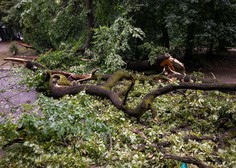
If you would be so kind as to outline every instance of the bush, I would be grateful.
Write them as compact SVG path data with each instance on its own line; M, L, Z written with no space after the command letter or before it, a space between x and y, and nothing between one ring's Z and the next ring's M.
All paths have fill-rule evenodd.
M9 51L14 55L16 55L18 53L18 49L16 43L15 42L11 42L9 47Z
M108 71L113 72L116 70L122 69L126 63L124 62L127 58L127 53L130 49L130 39L136 38L142 40L145 35L144 34L142 30L131 25L131 23L127 19L119 17L119 18L115 20L113 24L109 27L103 26L96 29L95 28L94 43L94 54L95 62L99 65L101 66Z

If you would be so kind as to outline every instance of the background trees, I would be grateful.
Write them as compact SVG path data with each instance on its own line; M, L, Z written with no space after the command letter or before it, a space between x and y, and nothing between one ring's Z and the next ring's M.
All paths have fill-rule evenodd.
M1 0L0 3L0 36L2 40L8 40L14 38L15 38L17 32L20 31L19 20L21 11L19 14L12 14L12 7L16 5L18 1L16 0ZM8 22L8 20L7 18L11 18L12 19ZM7 17L6 20L4 20L4 17ZM7 28L6 25L6 24L8 24ZM9 23L5 23L7 22Z
M14 0L10 1L2 1L0 6L2 10L1 15L1 20L10 28L19 29L20 27L26 40L40 50L44 51L52 48L59 49L62 44L68 44L72 46L77 46L79 50L86 42L91 42L93 29L102 26L110 27L118 17L123 17L130 20L132 25L142 30L146 35L144 41L130 41L131 47L138 60L140 57L137 51L137 46L147 42L154 44L154 46L161 46L170 49L177 47L185 47L185 56L191 58L194 47L208 47L210 52L214 48L224 49L226 46L235 46L236 19L235 21L236 6L234 0L196 0L178 1L160 0L154 1L148 0L144 2L139 0L129 1L117 0L113 1L103 0L94 1L90 0L57 0L51 1L37 0L29 1ZM86 44L88 49L92 47L90 45ZM86 37L90 33L90 40Z

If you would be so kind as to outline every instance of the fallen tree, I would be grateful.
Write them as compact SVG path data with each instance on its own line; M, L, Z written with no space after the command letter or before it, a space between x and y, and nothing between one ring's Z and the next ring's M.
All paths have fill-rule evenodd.
M174 84L169 84L163 87L160 87L152 91L145 96L140 104L136 108L132 109L125 106L125 102L123 102L119 96L119 94L110 89L121 80L126 79L133 80L132 75L122 71L118 71L110 76L102 85L92 85L82 84L70 86L61 86L59 77L54 76L50 77L49 84L50 82L50 93L52 97L57 98L62 97L67 94L72 95L78 94L79 92L84 91L88 94L95 95L108 98L112 102L114 106L123 111L130 116L140 119L143 114L149 110L153 111L153 116L155 116L155 111L152 107L153 102L156 97L161 95L166 94L179 89L183 89L204 90L208 90L231 91L236 91L236 84L224 83L196 83L182 82Z
M107 98L111 101L113 105L117 108L130 116L140 119L144 113L145 113L150 109L154 118L156 116L156 112L153 106L153 102L156 97L181 89L204 90L236 91L236 84L232 83L225 83L219 82L214 79L204 79L183 74L179 73L175 71L176 64L172 64L169 56L165 57L161 56L159 60L163 60L159 64L170 72L171 75L166 76L162 73L158 75L154 75L149 77L138 77L131 73L127 73L126 71L118 71L112 74L108 75L95 74L97 69L94 70L89 74L82 75L70 73L69 72L54 70L47 70L47 68L40 64L29 60L14 58L6 58L7 61L12 61L24 64L26 68L33 70L44 69L47 75L45 82L49 82L49 88L50 96L56 98L60 98L66 95L73 95L77 94L82 91L84 91L88 94L94 95ZM159 87L145 95L142 101L137 107L133 108L129 108L126 104L126 100L130 91L134 85L136 80L147 80L156 82L163 79L167 82L173 78L181 82L169 84L164 85L166 86ZM123 79L129 80L131 83L127 88L124 99L122 100L119 92L112 91L112 88L120 81L125 80ZM104 80L103 84L95 85L87 84L83 82L90 80L95 80L97 79L102 79ZM180 69L182 70L185 68L181 67ZM195 81L201 81L196 83Z
M100 97L109 99L114 106L129 116L135 118L139 121L144 114L148 112L152 112L152 117L155 118L157 114L154 104L155 99L159 96L183 89L199 90L210 91L208 90L231 91L236 91L236 84L232 83L224 83L220 82L215 79L205 79L183 74L176 72L174 68L176 66L171 67L168 61L165 60L166 64L164 65L165 71L157 75L151 75L147 76L141 75L135 75L135 73L124 71L118 71L112 74L98 74L95 68L90 74L76 74L64 71L56 70L49 70L42 65L36 62L28 60L16 58L6 58L6 60L24 64L26 68L36 71L39 69L43 69L45 73L45 78L44 82L49 84L49 90L50 96L58 99L66 95L75 95L83 91L87 94L99 96ZM166 85L158 86L153 90L146 94L141 101L136 107L130 107L127 102L129 94L134 87L137 80L140 81L148 81L154 85L161 80ZM165 141L167 142L159 142L153 143L150 145L158 150L163 154L163 158L179 161L195 165L199 167L210 167L199 159L192 156L180 156L168 153L164 148L172 146L171 142ZM218 148L223 148L229 139L235 138L236 134L234 132L236 128L232 128L230 131L213 136L205 136L199 137L195 135L188 135L182 138L186 141L191 140L201 141L209 140L219 144ZM112 89L122 81L126 81L125 89L121 90ZM8 143L7 146L11 145L15 143L20 143L24 142L24 139L16 139L16 140ZM95 85L88 82L92 80L98 80L101 82ZM148 138L142 136L144 140L148 142ZM133 133L142 134L136 131ZM215 160L220 164L222 162Z

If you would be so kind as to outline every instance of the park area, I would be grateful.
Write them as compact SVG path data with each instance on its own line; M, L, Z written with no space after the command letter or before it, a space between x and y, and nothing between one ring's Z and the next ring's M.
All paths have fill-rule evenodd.
M179 168L236 168L236 16L236 5L235 1L214 0L200 1L190 0L186 1L150 0L143 2L132 0L125 1L91 0L57 0L53 1L37 0L32 1L14 0L1 0L0 5L0 167L62 167L107 168L132 167Z

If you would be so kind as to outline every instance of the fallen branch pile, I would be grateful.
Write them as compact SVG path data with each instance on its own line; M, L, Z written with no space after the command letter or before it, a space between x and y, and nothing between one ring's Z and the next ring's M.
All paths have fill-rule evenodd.
M148 78L142 77L137 77L125 71L118 71L110 75L98 75L94 73L98 70L97 69L93 70L90 74L80 75L67 72L63 71L49 70L42 65L36 62L28 60L16 58L6 58L5 60L24 64L26 68L36 71L38 69L44 69L49 76L45 82L49 82L49 86L50 96L57 98L63 97L65 95L73 95L77 94L82 91L84 91L88 94L108 98L116 108L117 108L130 116L140 119L144 113L145 113L150 109L154 118L156 114L152 104L155 98L161 95L165 94L181 89L204 90L236 91L236 84L232 83L224 83L218 82L214 79L202 79L185 75L178 73L171 74L172 76L181 82L173 84L168 84L163 87L159 87L145 95L143 99L140 104L136 107L132 109L126 106L126 100L130 91L134 85L134 80L161 80L165 79L167 82L170 78L166 78L161 75L155 75ZM120 97L120 94L111 89L120 81L125 80L123 79L129 80L131 83L125 92L125 97L123 101ZM98 77L106 81L101 85L92 85L82 83L85 81L98 79ZM200 79L201 83L193 83L190 81L195 81Z
M214 79L203 79L182 74L178 73L172 73L171 78L176 78L179 82L174 83L170 83L166 85L161 87L157 87L155 90L151 91L145 95L140 103L134 108L128 107L127 103L127 99L131 90L135 84L135 80L139 80L141 81L148 80L151 82L155 82L158 80L163 80L168 81L171 79L162 74L150 76L137 76L131 73L124 71L118 71L112 74L106 75L96 74L97 69L93 70L90 74L81 75L62 71L53 70L49 70L42 65L32 61L22 59L12 58L7 58L6 61L12 61L24 64L26 68L36 71L38 69L44 69L47 76L45 82L49 82L49 88L50 96L56 98L60 98L66 95L73 95L77 94L82 91L85 91L86 94L94 95L105 98L109 99L114 106L118 109L121 110L129 116L134 117L138 120L143 116L146 112L151 111L153 117L157 116L157 113L153 106L153 103L156 97L181 89L202 90L207 91L211 90L228 91L236 91L236 83L225 83L219 82ZM164 148L171 145L169 141L164 143L160 143L152 144L152 148L153 146L163 153L163 157L166 159L170 159L192 164L203 168L208 166L204 163L198 159L191 156L178 156L167 153ZM189 135L183 138L185 141L192 140L200 141L204 140L208 140L215 141L219 144L219 148L222 147L229 138L236 138L235 129L234 127L233 129L225 133L217 135L216 137L205 136L199 137L193 135ZM129 81L129 84L123 92L114 91L112 88L118 84L121 80L125 80ZM91 80L96 80L98 79L102 79L104 83L100 84L89 84L85 82ZM169 68L170 72L174 72L174 66L170 67L167 61L167 67L164 65L165 68ZM134 132L138 134L140 132ZM199 81L201 82L194 82ZM145 137L142 138L146 139Z

